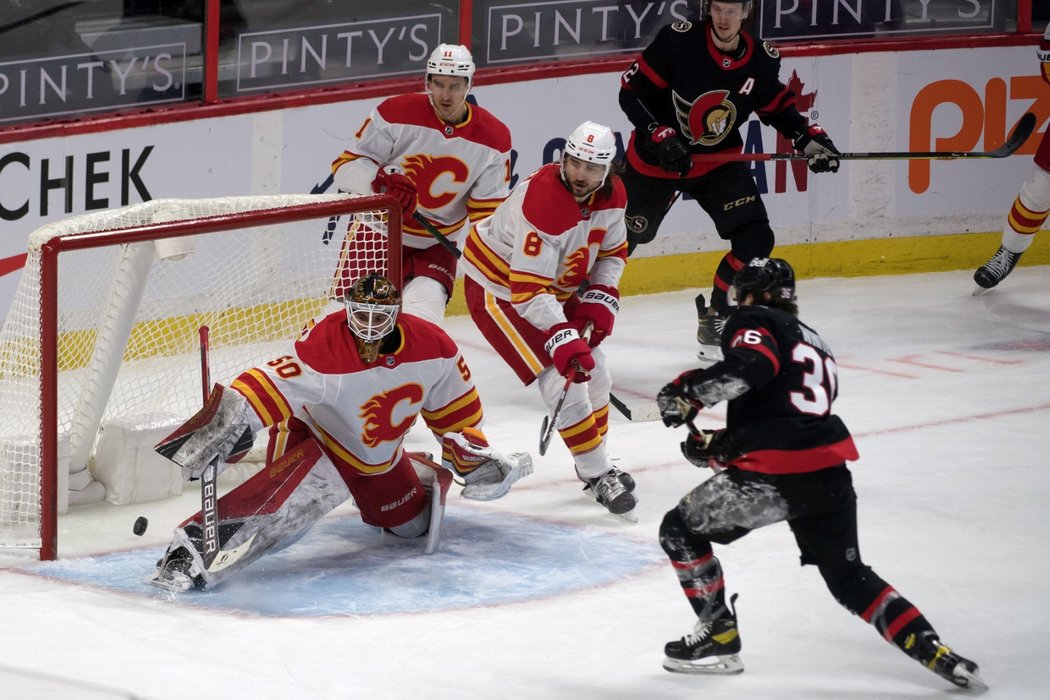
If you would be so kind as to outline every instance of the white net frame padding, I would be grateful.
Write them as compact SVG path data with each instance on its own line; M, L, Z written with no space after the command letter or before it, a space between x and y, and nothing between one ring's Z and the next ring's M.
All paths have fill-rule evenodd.
M101 426L111 424L146 430L178 425L200 408L202 397L199 327L209 326L211 381L226 384L242 371L271 359L357 277L378 270L401 286L401 212L394 199L386 195L361 197L340 194L251 196L188 200L166 199L77 216L44 226L29 236L27 261L0 339L0 550L37 549L42 560L57 557L57 515L73 501L71 491L92 480L94 451Z

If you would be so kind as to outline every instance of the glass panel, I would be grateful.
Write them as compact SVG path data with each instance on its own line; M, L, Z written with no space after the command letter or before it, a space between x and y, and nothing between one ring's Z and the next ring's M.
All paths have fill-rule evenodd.
M877 37L891 39L896 37L935 36L955 33L988 34L1005 31L1007 16L1012 20L1016 15L1016 0L765 0L758 5L757 31L762 38L780 43L841 38Z
M3 0L3 13L0 22L0 125L58 117L67 117L195 99L200 93L203 0L146 1L140 0L89 0L82 2L26 0Z
M335 0L257 0L236 3L223 2L220 38L219 94L224 97L258 94L264 92L353 83L411 75L422 75L422 67L430 52L441 42L456 43L458 33L458 0L400 0L388 2L339 2Z
M688 0L475 0L473 16L473 53L478 66L498 66L557 60L575 60L637 54L648 45L660 27L671 22L696 18L699 6Z

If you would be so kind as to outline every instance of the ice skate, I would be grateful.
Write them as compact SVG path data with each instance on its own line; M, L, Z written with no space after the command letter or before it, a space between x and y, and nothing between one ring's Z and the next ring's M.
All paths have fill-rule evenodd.
M935 637L931 637L918 641L919 649L913 656L925 666L941 677L955 685L964 688L982 691L989 688L980 677L978 664L961 656L948 647L944 645Z
M738 655L741 645L735 613L727 609L721 616L711 621L698 619L692 632L678 641L673 641L666 644L663 666L668 671L685 673L726 675L742 673L744 669ZM731 606L735 600L735 596L730 601Z
M1001 245L991 259L975 271L974 280L978 286L973 295L982 294L994 287L1009 275L1016 265L1022 254L1009 251Z
M589 492L599 503L607 508L611 514L619 516L631 522L637 522L632 512L637 504L637 500L632 493L634 482L633 478L628 474L613 467L599 477L587 479L584 490Z
M698 314L698 322L697 339L699 346L697 353L698 360L718 361L723 358L721 347L721 338L726 319L724 315L717 313L714 308L706 305L705 297L701 294L696 297L695 301Z
M635 479L628 473L618 469L618 468L614 466L610 468L610 472L616 475L627 492L633 493L635 489ZM584 490L589 490L589 480L579 474L577 469L577 476L584 484Z
M166 552L164 558L158 562L157 571L149 581L151 585L170 591L180 593L195 589L204 589L205 583L194 557L185 547L179 547L173 550Z

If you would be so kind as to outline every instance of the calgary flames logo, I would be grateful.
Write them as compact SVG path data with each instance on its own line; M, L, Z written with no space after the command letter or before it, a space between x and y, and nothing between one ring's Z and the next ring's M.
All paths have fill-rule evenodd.
M556 281L555 286L561 289L570 290L577 288L586 276L590 256L587 248L580 248L575 251L566 257L565 262L566 272Z
M709 146L717 145L734 130L737 113L736 105L726 99L730 93L725 90L718 90L701 94L692 104L674 92L673 99L681 132L694 144Z
M407 176L416 184L419 206L429 210L438 209L448 204L459 195L459 187L449 191L435 191L435 186L443 186L447 188L449 184L464 184L469 176L469 168L462 160L448 156L434 157L426 155L414 155L403 158L402 166ZM449 182L439 184L438 180L447 175Z
M367 446L373 448L384 442L399 440L410 427L418 412L411 405L421 403L423 399L423 388L417 384L406 384L389 391L373 396L362 405L362 410L359 416L363 420L362 441ZM402 401L410 404L402 409L406 417L394 424L394 414L397 407Z

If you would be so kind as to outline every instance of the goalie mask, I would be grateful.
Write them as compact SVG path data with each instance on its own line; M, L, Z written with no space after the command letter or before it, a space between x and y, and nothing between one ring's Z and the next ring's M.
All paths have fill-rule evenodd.
M586 194L600 188L606 181L616 154L616 144L614 135L609 127L586 120L574 130L566 140L561 163L561 174L563 179L578 198L580 196L573 184L573 174L567 170L567 161L570 156L584 162L600 166L600 178Z
M775 258L754 258L749 264L738 271L733 278L736 302L741 303L750 293L757 304L764 302L763 294L769 292L772 300L791 302L796 299L794 270L786 260Z
M401 297L393 283L387 278L377 273L372 273L355 281L344 300L346 308L348 326L355 337L358 351L361 358L366 364L373 362L377 359L380 347L385 337L394 331L401 306Z

